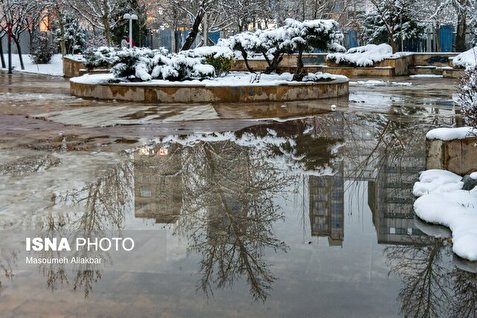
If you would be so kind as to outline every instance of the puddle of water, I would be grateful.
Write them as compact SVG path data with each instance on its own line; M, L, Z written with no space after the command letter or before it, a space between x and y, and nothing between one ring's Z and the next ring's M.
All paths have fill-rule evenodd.
M386 93L390 103L378 103L378 95L352 91L352 96L363 96L362 108L351 103L346 112L329 112L325 104L297 107L294 113L306 117L282 121L251 121L232 130L227 122L204 120L203 130L190 133L183 115L180 124L168 126L152 141L125 153L81 151L18 149L0 151L0 309L4 317L34 317L53 314L71 316L155 317L159 315L178 317L271 316L326 317L387 317L424 315L470 317L474 314L477 289L475 264L454 258L446 231L415 219L412 207L414 200L410 190L420 171L425 169L425 132L432 127L452 123L454 117L450 110L436 112L432 110L437 101L430 97L431 106L415 106L413 96L395 91ZM132 251L95 251L25 252L26 237L50 237L133 238L136 246ZM228 104L213 108L224 117L271 118L277 115L277 106L241 111ZM187 109L155 106L135 110L121 103L117 115L131 121L149 118L158 110L187 115ZM82 257L102 260L100 264L25 264L28 256L49 258ZM87 113L109 115L114 107L97 109L76 109L77 118L64 113L46 114L50 120L77 120ZM132 137L116 138L119 143L132 144L144 139L143 132L156 126L143 125L132 135L130 128L117 126ZM190 108L189 114L203 113L204 109ZM77 139L66 134L66 143Z

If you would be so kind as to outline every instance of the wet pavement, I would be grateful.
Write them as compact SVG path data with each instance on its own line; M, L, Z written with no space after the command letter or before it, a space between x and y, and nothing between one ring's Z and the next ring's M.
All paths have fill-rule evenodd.
M343 99L285 103L234 105L151 105L88 100L68 96L68 83L60 78L0 73L0 317L382 317L418 316L475 317L477 290L477 265L453 257L447 229L426 224L413 217L411 187L425 166L425 132L433 127L458 125L462 121L453 103L454 80L435 78L409 78L385 79L382 83L356 82L351 85L349 102ZM65 238L74 243L76 238L133 238L135 245L132 251L119 250L26 251L26 237ZM27 264L27 257L54 259L81 257L100 260L99 264ZM337 105L337 112L330 111L332 105Z

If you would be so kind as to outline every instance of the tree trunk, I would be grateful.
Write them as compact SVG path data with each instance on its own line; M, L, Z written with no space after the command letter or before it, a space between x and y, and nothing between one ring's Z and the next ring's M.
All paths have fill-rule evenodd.
M3 51L2 41L3 37L1 37L0 40L0 56L1 68L6 68L6 63L4 58Z
M203 20L202 31L204 39L204 45L207 46L208 46L209 41L208 36L208 18L207 14L204 14Z
M24 70L25 69L23 60L22 55L21 47L19 41L16 36L12 36L12 38L16 45L19 58L21 69L22 70Z
M392 48L392 52L395 53L396 53L397 49L397 45L395 40L393 34L389 34L388 39L389 43Z
M277 72L279 64L282 61L283 57L283 53L274 53L273 56L273 58L271 62L269 62L269 66L267 68L264 73L267 74L269 74L273 72Z
M203 7L201 7L195 18L192 28L191 32L188 35L183 46L182 45L181 51L188 50L190 49L196 38L199 32L199 28L201 24L203 18L205 14L205 11Z
M242 49L241 52L242 56L244 60L244 62L248 71L252 73L256 73L255 72L250 66L248 62L248 55L246 51L247 50Z
M111 37L111 33L110 28L109 19L107 15L106 15L104 16L103 17L103 21L104 33L106 40L108 48L109 47L112 45ZM132 39L130 39L129 40L132 44ZM132 48L132 45L131 46Z
M455 47L455 51L460 52L466 51L465 50L465 43L466 23L466 16L465 12L463 13L459 13L457 19L457 27L456 34Z
M58 18L60 33L60 48L62 56L66 55L66 44L65 37L64 24L61 17Z
M299 50L297 57L297 66L294 73L293 78L294 81L301 81L303 78L305 74L304 75L303 70L304 66L302 57L303 51L304 50Z

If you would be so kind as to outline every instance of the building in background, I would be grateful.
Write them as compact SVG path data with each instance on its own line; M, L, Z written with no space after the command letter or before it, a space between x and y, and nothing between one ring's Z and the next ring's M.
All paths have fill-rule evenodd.
M174 223L178 220L182 204L182 176L180 172L182 168L179 146L175 145L167 149L167 154L164 149L156 148L147 153L139 151L134 156L134 186L135 208L135 218L155 219L155 223Z

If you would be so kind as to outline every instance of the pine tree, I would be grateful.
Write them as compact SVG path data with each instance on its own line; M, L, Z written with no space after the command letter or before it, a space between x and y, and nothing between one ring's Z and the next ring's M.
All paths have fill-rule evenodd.
M62 18L62 22L64 33L63 35L58 23L55 23L54 28L54 35L55 43L59 46L63 38L65 44L66 54L72 54L81 53L85 45L86 31L80 26L78 21L74 15L70 13L66 13Z

